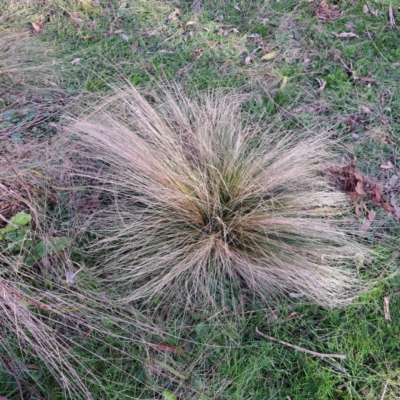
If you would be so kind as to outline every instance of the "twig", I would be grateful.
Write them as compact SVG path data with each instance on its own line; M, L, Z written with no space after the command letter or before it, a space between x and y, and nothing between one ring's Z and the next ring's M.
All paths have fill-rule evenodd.
M257 326L256 329L256 334L267 339L281 344L299 351L318 357L322 359L329 358L333 358L346 359L347 357L346 355L336 354L327 354L315 352L289 343L275 338L270 336L268 336L258 330Z
M259 331L257 326L255 332L260 336L269 340L279 343L283 345L305 353L318 357L325 362L341 373L346 376L350 376L350 374L346 371L332 362L326 359L327 357L331 358L335 358L346 359L347 357L346 355L334 354L327 354L315 352L289 343L275 338L267 335Z
M19 391L21 400L24 400L24 396L21 384L18 378L14 372L9 368L7 363L6 360L5 361L0 353L0 361L3 366L3 367L15 380L17 384Z
M388 384L389 381L387 380L384 387L382 395L380 400L384 400L385 398L387 388Z
M350 377L351 376L348 372L332 362L324 358L321 358L323 361L330 365L339 372L346 376Z

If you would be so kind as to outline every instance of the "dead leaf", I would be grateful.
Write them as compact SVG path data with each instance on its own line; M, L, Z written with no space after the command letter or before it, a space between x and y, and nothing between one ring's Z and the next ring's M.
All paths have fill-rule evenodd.
M387 161L387 163L386 164L382 164L381 167L383 169L390 169L394 168L394 165L390 162L392 161Z
M188 21L185 26L187 27L193 25L197 23L196 21L190 20L192 21Z
M237 6L235 4L234 9L239 12L242 10Z
M232 28L224 30L223 29L222 34L223 36L227 36L230 35L228 34L232 32L235 33L239 33L239 31L235 28Z
M149 343L149 345L159 351L175 353L179 354L183 354L184 352L182 348L166 344L158 343Z
M73 13L69 13L70 17L75 23L82 24L86 22L86 20L79 14L75 12L71 12Z
M278 53L279 52L274 51L269 53L268 53L261 57L261 60L270 60L276 57Z
M385 319L391 321L390 311L389 306L389 297L384 297L384 311Z
M91 22L90 29L93 30L96 26L96 20L94 20Z
M79 63L81 60L80 58L76 58L70 62L72 65Z
M335 37L340 38L352 38L357 37L358 39L358 35L354 34L356 33L349 32L345 32L339 33L339 34L335 32L331 32Z
M176 19L180 14L180 12L179 8L175 8L174 11L173 11L168 15L167 19L170 20Z
M369 209L368 215L368 219L371 221L373 221L376 215L376 213L372 208L370 211Z
M387 203L383 202L382 201L382 205L381 203L383 209L388 212L394 212L395 210L396 209Z
M370 113L372 112L368 107L361 105L358 106L359 112L366 113Z
M196 61L201 58L204 52L205 48L198 48L200 49L196 49L190 52L190 57L192 60L196 60Z
M174 51L164 50L166 49L162 49L158 51L160 52L158 53L171 54L175 54L175 53Z
M396 183L398 178L399 178L395 173L390 179L386 186L389 189L393 187Z
M373 83L377 81L377 79L368 77L359 77L358 79L361 81L370 82L368 83Z
M391 200L391 205L393 206L395 214L397 218L400 218L400 208L397 204L396 200L394 196L394 194L392 194L391 197L390 202Z
M33 32L34 34L38 34L42 29L44 25L45 24L41 23L37 22L38 23L32 23Z
M366 233L369 229L371 227L372 221L368 219L364 219L362 224L359 229L362 232Z
M156 359L152 359L153 362L159 365L177 377L186 381L187 377L182 374L174 368L170 366L164 362L160 361Z
M338 18L339 16L343 14L344 13L340 10L334 8L328 4L327 4L326 0L318 0L317 5L314 9L314 13L315 15L320 21L325 22L331 22Z
M283 76L282 82L279 89L282 90L284 89L287 83L288 79L288 77L287 76Z
M356 204L355 207L355 213L358 218L359 216L360 218L361 214L360 204Z
M378 14L378 10L376 10L368 4L367 4L363 6L363 13L368 13L368 12L372 15L377 16Z
M377 204L381 203L381 190L377 188L375 188L374 195L375 195L375 199L374 199L377 203Z
M356 171L355 170L354 175L355 179L358 181L363 182L364 179L363 178L362 174Z
M325 110L324 109L324 108L316 104L306 104L294 110L296 113L305 112L312 112L319 113Z
M316 79L318 82L320 86L318 90L316 91L318 92L322 92L326 86L327 85L327 81L321 78L316 78Z
M178 76L182 75L190 70L193 66L193 64L189 64L184 67L178 70L176 74Z
M390 3L388 12L389 14L389 24L391 28L394 28L396 25L395 19L394 18L392 5Z
M355 190L357 194L362 195L366 195L366 193L363 189L363 185L361 181L358 181L355 187Z
M199 0L195 0L192 6L193 10L195 13L199 13L201 9L201 1Z
M248 65L252 62L252 58L249 56L248 55L245 59L245 64Z

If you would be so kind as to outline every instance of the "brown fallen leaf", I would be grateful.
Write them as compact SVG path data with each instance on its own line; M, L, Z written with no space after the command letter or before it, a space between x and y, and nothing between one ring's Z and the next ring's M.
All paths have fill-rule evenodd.
M270 60L276 57L278 53L279 52L274 51L269 53L268 53L262 56L261 59L262 60Z
M339 33L339 34L333 31L332 30L331 34L338 38L352 38L357 37L358 39L358 35L354 33L350 32L345 32Z
M399 177L395 174L390 178L390 179L386 186L387 189L391 189L396 183Z
M204 52L205 48L204 47L202 48L196 49L190 52L190 57L191 59L196 61L201 58Z
M357 194L361 195L365 195L367 194L363 189L363 185L361 181L358 181L355 187L355 190Z
M190 70L193 66L193 64L189 64L184 67L180 69L176 72L177 77L178 76L182 75Z
M223 29L222 34L223 36L227 36L231 33L235 33L237 34L240 32L235 28L232 28L224 30Z
M186 27L193 25L195 25L197 22L193 20L189 21L188 21L185 26Z
M382 202L381 204L383 209L388 212L395 212L395 208L387 203L386 202Z
M381 203L382 199L381 198L381 190L379 188L375 188L374 192L375 198L375 199L378 204Z
M86 21L80 14L75 12L71 12L70 14L69 12L70 17L73 21L74 22L78 24L82 24L86 22Z
M319 113L325 110L324 109L324 108L316 104L305 104L300 107L295 109L294 112L298 113L305 112L312 112Z
M394 210L394 212L397 218L400 219L400 208L397 204L394 194L392 193L390 201L392 206L393 206Z
M368 13L368 12L372 15L377 16L378 14L378 10L376 10L368 4L369 5L365 4L367 5L364 5L363 10L364 13Z
M245 59L245 64L248 65L252 62L252 58L249 56L248 55Z
M364 180L363 175L360 173L356 171L354 173L354 178L358 181L363 182Z
M367 83L372 83L377 82L377 79L369 77L360 77L358 78L360 81L369 82Z
M184 352L182 348L166 344L158 343L149 343L149 345L159 351L168 352L174 353L183 354Z
M174 11L173 11L168 15L167 19L170 20L176 19L180 14L180 10L179 8L175 8Z
M390 169L394 168L394 166L391 161L387 161L387 163L386 164L382 164L380 167L383 169Z
M384 297L384 311L385 319L391 321L390 311L389 306L389 297Z
M376 215L376 213L372 208L370 211L369 209L368 215L368 219L371 221L373 221Z
M314 7L314 13L317 18L322 22L331 22L338 18L339 16L343 14L343 11L334 8L328 4L327 4L326 0L318 0L317 3L316 7Z
M372 205L381 207L388 212L396 212L397 208L396 209L397 204L393 205L391 198L392 205L388 204L387 201L382 194L382 188L374 181L358 172L354 164L352 164L342 167L332 168L326 169L324 175L334 179L333 183L337 186L337 188L345 192L349 193L351 201L355 204L355 212L358 217L362 215L362 207L365 211L366 215L369 215L370 211L365 204L364 201L370 201ZM390 179L394 186L397 179L397 174L396 178ZM368 229L367 223L364 223L364 228L362 230ZM391 186L386 185L386 189L391 189Z
M362 232L366 233L369 229L371 227L372 221L368 219L364 219L362 224L359 229Z
M372 112L371 109L365 106L361 105L358 106L359 112L364 113L370 113Z
M80 58L76 58L70 62L72 65L79 63L81 60Z
M42 29L44 25L45 24L41 23L37 22L38 23L32 23L33 32L34 34L38 34Z
M193 4L192 5L193 10L195 13L199 13L201 9L201 1L199 0L195 0Z

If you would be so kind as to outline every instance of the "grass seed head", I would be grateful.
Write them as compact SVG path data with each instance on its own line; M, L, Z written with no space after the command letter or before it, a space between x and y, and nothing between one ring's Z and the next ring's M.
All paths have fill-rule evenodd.
M359 286L354 266L367 251L347 231L345 218L349 205L346 195L334 190L322 176L324 169L332 163L328 139L321 137L296 138L286 132L274 133L253 122L242 110L243 100L240 96L215 92L201 93L189 99L178 86L162 90L161 95L154 95L151 103L133 87L118 89L115 98L98 108L88 117L79 118L69 129L80 136L87 155L103 166L88 175L102 183L101 190L109 191L108 206L91 219L90 228L102 238L91 248L99 258L98 272L118 285L124 301L169 296L191 303L216 302L230 288L246 287L263 298L275 293L300 292L319 304L334 306L350 300Z

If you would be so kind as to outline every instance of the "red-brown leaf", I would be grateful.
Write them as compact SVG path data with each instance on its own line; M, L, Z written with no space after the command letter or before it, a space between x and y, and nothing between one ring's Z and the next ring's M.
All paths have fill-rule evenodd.
M150 346L151 346L157 350L160 351L176 353L180 353L179 354L183 353L183 351L181 348L173 346L167 344L157 343L151 343Z
M363 186L361 181L358 181L355 188L356 193L360 195L366 195L366 193L363 189Z
M393 207L387 203L383 203L381 204L383 209L388 212L393 212L395 211L394 207Z

